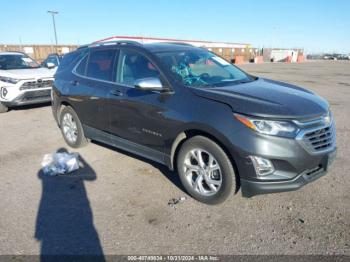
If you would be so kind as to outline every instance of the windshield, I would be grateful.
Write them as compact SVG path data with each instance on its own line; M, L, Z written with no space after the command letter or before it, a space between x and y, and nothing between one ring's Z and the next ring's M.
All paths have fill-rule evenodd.
M8 55L0 55L0 70L22 69L29 69L41 67L38 63L28 56L24 54L10 54Z
M178 80L182 81L183 84L190 87L215 87L235 84L236 83L240 83L253 81L254 79L243 72L225 60L206 50L187 50L183 51L159 52L156 54Z

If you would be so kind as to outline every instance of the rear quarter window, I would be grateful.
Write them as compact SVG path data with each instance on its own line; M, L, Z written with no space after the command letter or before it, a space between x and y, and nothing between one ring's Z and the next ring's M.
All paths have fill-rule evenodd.
M88 57L88 55L85 55L85 56L79 63L76 69L76 73L82 76L85 76L86 74L86 68Z
M57 72L60 72L68 69L71 68L77 63L87 54L87 50L78 50L64 55L61 61L57 70Z

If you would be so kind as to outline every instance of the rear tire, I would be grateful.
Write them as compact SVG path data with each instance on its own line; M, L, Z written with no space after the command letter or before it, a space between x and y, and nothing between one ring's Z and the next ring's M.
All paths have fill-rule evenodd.
M177 169L182 183L189 194L197 200L204 203L212 205L224 202L236 187L236 176L231 162L223 149L213 141L206 137L202 136L194 136L183 143L179 151L177 159Z
M66 142L70 147L77 148L83 147L87 145L88 141L85 136L84 133L84 129L83 131L82 125L76 113L71 107L68 106L63 108L60 114L60 126L62 134Z
M4 113L8 111L8 107L3 104L0 102L0 113Z

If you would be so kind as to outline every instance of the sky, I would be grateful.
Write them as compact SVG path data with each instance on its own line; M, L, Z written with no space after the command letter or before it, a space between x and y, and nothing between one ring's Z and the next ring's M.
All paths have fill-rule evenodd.
M251 0L247 1L241 0L179 0L175 1L159 0L135 0L113 1L102 0L96 1L78 0L2 0L0 6L0 44L54 44L54 35L51 15L46 12L52 10L60 12L56 17L58 44L84 44L115 35L144 36L198 40L221 41L243 43L248 43L257 48L268 47L295 48L304 48L308 53L321 52L337 52L350 53L350 0Z

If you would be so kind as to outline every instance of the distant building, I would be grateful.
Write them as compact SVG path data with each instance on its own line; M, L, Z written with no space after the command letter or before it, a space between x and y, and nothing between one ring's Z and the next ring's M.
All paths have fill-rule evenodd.
M298 60L298 56L302 56L303 54L303 50L301 49L288 49L268 48L264 48L263 51L263 57L265 62L287 62L288 59L290 59L289 63L290 62L297 62Z

